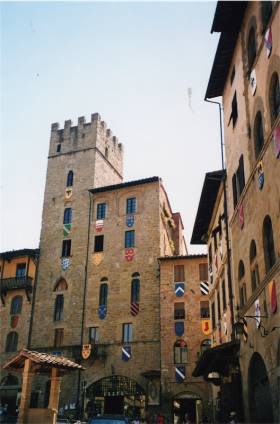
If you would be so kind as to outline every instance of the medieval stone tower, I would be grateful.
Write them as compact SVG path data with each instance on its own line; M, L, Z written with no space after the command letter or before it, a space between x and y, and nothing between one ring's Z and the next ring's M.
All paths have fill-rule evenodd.
M30 348L59 349L59 346L74 346L80 344L86 259L89 215L89 188L103 186L122 182L123 164L123 153L122 146L100 118L99 114L93 114L89 123L85 122L85 117L78 118L78 126L72 126L71 120L65 121L64 129L59 129L59 123L52 124L43 210L40 246L40 260L37 283ZM54 317L54 302L62 302L55 310L61 311L67 311L67 316ZM64 325L67 321L72 325ZM69 355L73 356L73 352L69 351Z

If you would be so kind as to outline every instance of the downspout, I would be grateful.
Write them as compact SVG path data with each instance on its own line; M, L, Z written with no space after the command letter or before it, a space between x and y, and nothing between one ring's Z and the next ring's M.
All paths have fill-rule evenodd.
M35 255L35 262L36 266L35 277L33 286L32 301L31 309L30 322L29 328L27 345L27 349L31 350L31 341L33 325L34 314L35 306L36 291L37 287L38 277L39 268L40 256L40 249L38 253L38 254Z
M231 327L231 339L235 341L234 324L234 314L233 293L232 284L231 261L231 251L229 241L229 229L228 218L227 197L227 193L226 180L227 176L225 172L223 179L224 208L225 223L226 233L226 239L227 261L227 274L228 280L229 302L230 309ZM224 144L223 140L222 119L222 106L220 102L209 100L205 97L205 101L210 103L217 104L219 107L220 136L221 159L222 161L222 170L226 170L224 162Z
M89 191L89 208L88 223L87 244L87 245L85 268L84 290L83 295L82 316L81 326L81 329L80 346L82 350L83 342L84 325L85 317L85 308L86 298L87 286L88 264L89 250L90 234L90 230L91 214L92 206L91 195ZM79 368L78 373L78 383L77 388L76 405L83 406L84 405L80 405L80 397L81 375L81 371ZM75 412L79 415L80 415L81 407L80 410ZM82 409L82 417L84 413ZM78 419L81 416L77 416Z

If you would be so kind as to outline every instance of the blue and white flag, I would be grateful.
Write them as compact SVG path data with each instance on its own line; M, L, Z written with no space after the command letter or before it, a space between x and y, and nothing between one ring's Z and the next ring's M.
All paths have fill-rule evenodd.
M202 295L208 295L209 293L209 285L208 281L201 281L200 284L200 290Z
M181 366L177 365L175 367L175 374L176 382L180 383L181 382L185 380L185 366Z
M127 215L126 218L126 224L128 227L132 227L134 224L134 215Z
M180 283L175 283L175 294L178 298L179 297L183 296L185 292L184 289L184 283L182 282L178 282Z
M100 305L98 309L98 312L99 318L103 320L106 317L107 309L106 305Z
M131 346L123 346L122 349L122 360L125 361L129 361L131 357Z
M184 322L176 322L175 325L175 334L178 336L182 336L184 333Z

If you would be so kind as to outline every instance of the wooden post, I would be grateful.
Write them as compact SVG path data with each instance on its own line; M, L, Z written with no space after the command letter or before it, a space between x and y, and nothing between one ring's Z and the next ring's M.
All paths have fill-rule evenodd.
M30 406L30 402L32 385L32 379L33 375L32 370L32 363L31 359L25 359L23 375L22 380L22 390L21 395L19 412L18 419L18 424L28 424L28 411Z
M56 424L57 420L58 409L59 399L61 381L61 377L58 376L58 371L60 371L56 368L52 368L51 373L51 385L50 390L49 403L48 408L52 411L53 415L53 424Z

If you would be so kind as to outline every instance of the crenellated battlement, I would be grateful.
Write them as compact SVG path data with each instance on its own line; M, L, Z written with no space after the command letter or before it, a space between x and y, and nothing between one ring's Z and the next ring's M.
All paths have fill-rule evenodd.
M50 155L57 153L57 145L61 143L60 152L58 153L68 152L71 147L80 148L96 147L100 149L101 152L105 154L108 150L117 154L122 154L123 148L122 144L118 142L118 139L107 126L106 122L101 120L99 113L93 113L90 122L86 122L86 118L84 116L78 117L78 125L73 125L72 120L65 120L64 124L64 128L60 128L59 123L53 123L51 126L51 138Z

